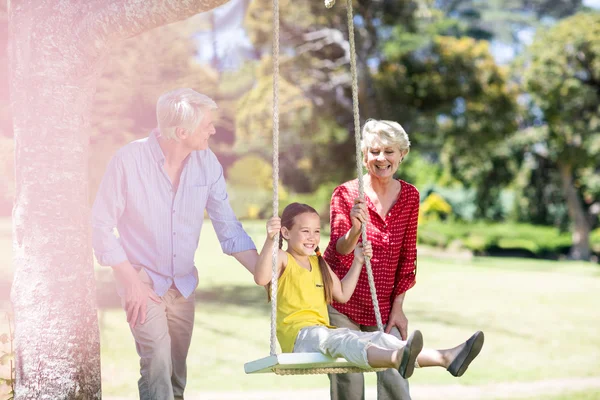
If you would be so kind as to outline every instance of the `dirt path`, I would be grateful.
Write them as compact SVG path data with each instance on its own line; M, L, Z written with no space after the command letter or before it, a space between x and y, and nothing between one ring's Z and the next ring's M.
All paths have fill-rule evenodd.
M550 395L568 392L600 389L600 376L590 378L576 378L530 382L510 383L500 383L475 386L451 385L411 385L412 400L499 400L504 399L535 398L543 399ZM322 389L279 391L224 392L204 392L186 395L186 400L319 400L329 400L329 389ZM376 400L376 388L368 387L366 393L366 400ZM127 400L122 397L109 397L105 396L103 400Z

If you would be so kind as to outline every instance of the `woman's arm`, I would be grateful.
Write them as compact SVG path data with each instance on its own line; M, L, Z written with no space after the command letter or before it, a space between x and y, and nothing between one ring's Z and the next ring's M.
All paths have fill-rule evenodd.
M403 241L403 246L401 250L395 279L392 306L385 332L389 333L394 326L399 330L402 340L406 340L408 333L408 320L405 315L403 309L403 304L407 290L413 287L416 282L417 254L416 241L417 243L417 231L419 208L419 194L416 190L413 199L414 204L410 216Z
M362 267L365 261L365 257L372 258L372 249L371 245L368 241L367 244L364 248L360 242L356 247L354 253L354 259L350 269L341 281L331 269L330 270L334 283L332 293L334 300L340 303L346 303L351 297L356 287Z
M419 195L416 191L413 200L413 205L403 240L403 244L400 251L394 286L393 299L404 293L415 285L417 264L417 232L419 209Z
M367 222L368 216L368 211L365 199L355 198L353 207L349 210L349 215L341 216L339 217L342 218L350 219L351 227L346 233L337 240L336 245L336 251L345 256L355 249L357 243L361 233L361 224Z
M273 247L275 243L274 237L281 230L281 221L279 217L272 217L267 223L267 236L261 252L260 252L254 271L254 280L257 285L264 286L271 282L272 276L272 263ZM278 250L277 265L277 272L279 278L285 261L285 252L280 249Z

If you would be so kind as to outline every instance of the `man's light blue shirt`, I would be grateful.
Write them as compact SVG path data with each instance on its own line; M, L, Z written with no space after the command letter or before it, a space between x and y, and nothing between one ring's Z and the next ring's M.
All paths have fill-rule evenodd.
M99 188L92 211L93 246L97 260L102 266L114 266L128 260L137 269L144 268L152 280L156 294L163 296L173 283L186 299L197 287L198 277L194 261L202 227L205 208L212 222L223 252L230 255L242 251L255 249L255 245L233 213L229 203L222 167L211 149L192 152L184 163L176 193L163 166L165 158L157 138L158 134L155 129L147 138L135 141L120 149L110 162ZM116 226L119 238L113 233Z

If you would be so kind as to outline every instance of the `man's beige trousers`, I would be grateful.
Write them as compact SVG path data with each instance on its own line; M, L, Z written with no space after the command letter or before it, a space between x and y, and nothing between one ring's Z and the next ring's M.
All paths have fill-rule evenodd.
M186 360L191 340L194 322L194 306L195 294L190 295L186 300L176 289L172 288L161 298L160 305L148 298L146 319L144 324L137 323L132 331L136 344L137 353L140 357L140 370L141 376L138 382L140 400L166 400L183 399L187 373ZM152 281L142 268L140 272L140 279L152 288ZM118 287L118 291L122 295L123 287ZM123 309L125 305L121 296Z

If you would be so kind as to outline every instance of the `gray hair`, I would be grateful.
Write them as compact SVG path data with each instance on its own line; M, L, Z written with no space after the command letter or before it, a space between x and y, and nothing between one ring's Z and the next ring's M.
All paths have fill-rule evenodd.
M363 154L367 152L369 148L374 147L375 144L380 144L384 146L397 146L401 152L408 152L410 148L410 142L407 134L403 128L399 123L393 121L369 119L365 124L362 130L361 151L362 149Z
M202 120L207 110L218 109L217 104L209 97L199 93L189 88L181 88L167 92L160 96L157 102L156 111L158 125L161 135L167 139L173 139L177 140L176 132L176 128L180 127L191 133L195 130Z

